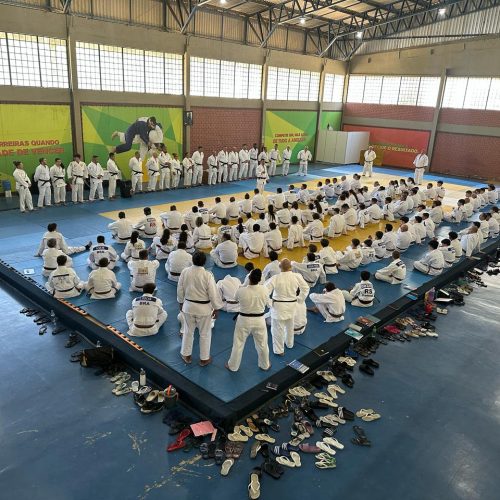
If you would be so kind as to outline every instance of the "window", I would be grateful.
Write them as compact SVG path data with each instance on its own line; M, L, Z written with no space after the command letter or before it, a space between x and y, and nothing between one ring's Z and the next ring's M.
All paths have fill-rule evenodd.
M443 108L463 108L465 96L467 85L467 78L447 78L445 90L443 100Z
M0 85L11 85L10 75L8 55L8 51L6 35L4 32L0 32Z
M122 48L100 45L99 47L101 85L102 90L113 91L123 91L123 65Z
M401 80L398 102L399 105L416 105L417 101L418 94L419 88L420 78L416 77L402 77Z
M341 103L343 99L344 81L344 75L326 74L324 82L323 99L324 102L336 102Z
M163 94L165 93L179 95L183 93L183 62L181 55L136 49L94 44L82 42L76 42L76 50L78 85L79 89L135 92L142 93Z
M164 53L165 61L165 94L182 95L183 93L183 56L176 54L172 54Z
M365 81L365 76L351 75L349 78L349 84L347 96L347 102L354 103L359 103L363 102L363 98Z
M440 78L438 77L420 77L420 84L417 105L420 106L435 107L436 105L439 92Z
M260 99L261 95L261 83L262 67L257 65L221 60L190 57L190 95L197 96L204 96L230 98Z
M378 104L380 102L380 98L382 86L382 82L383 78L378 76L367 76L365 80L365 85L363 99L363 103L374 103Z
M282 100L317 101L319 96L319 88L320 74L315 72L294 70L286 68L268 67L267 100Z
M164 56L162 52L148 51L144 51L145 63L145 87L146 93L159 94L165 93L165 79Z
M40 73L40 69L38 51L37 37L28 35L14 34L9 33L8 38L9 56L12 85L27 86L41 86Z
M46 37L39 37L30 35L0 32L0 85L9 85L50 88L69 88L66 47L65 40Z
M398 104L399 93L401 84L401 77L397 76L397 77L390 76L388 77L384 76L383 79L380 100L380 104L389 105L394 105Z
M493 78L491 82L490 90L486 107L487 109L500 111L500 79Z
M125 92L135 92L142 93L145 89L145 78L144 55L144 51L137 49L123 48L123 66L124 88Z
M440 77L414 77L362 75L353 75L349 77L349 85L347 97L347 102L351 102L390 105L435 106L439 91Z
M469 78L465 96L464 104L464 108L471 109L485 109L488 98L489 91L491 82L491 78Z
M78 88L92 90L101 90L99 52L99 46L96 44L77 42L76 47L77 68Z

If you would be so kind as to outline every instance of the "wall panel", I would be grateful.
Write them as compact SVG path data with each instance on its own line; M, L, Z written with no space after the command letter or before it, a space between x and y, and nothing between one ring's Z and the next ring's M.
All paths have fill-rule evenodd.
M344 103L344 114L345 118L352 117L374 118L400 120L410 120L428 122L433 120L434 108L418 106L388 105L353 103Z

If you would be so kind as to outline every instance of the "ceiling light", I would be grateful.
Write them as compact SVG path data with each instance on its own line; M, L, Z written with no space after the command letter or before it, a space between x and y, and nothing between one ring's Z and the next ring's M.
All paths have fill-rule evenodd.
M300 20L300 24L305 24L306 20L306 19L305 17L301 17Z
M441 8L438 10L438 14L441 16L444 16L446 13L446 8Z
M220 0L220 4L226 4L227 2L227 0Z
M364 32L360 31L358 32L357 32L355 36L357 36L355 37L359 39L363 38L363 33Z

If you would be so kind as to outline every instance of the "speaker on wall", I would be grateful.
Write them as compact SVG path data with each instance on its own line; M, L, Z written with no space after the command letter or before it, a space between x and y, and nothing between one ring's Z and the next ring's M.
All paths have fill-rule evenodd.
M191 111L185 111L184 114L184 121L183 119L184 126L192 126L193 124L193 112Z

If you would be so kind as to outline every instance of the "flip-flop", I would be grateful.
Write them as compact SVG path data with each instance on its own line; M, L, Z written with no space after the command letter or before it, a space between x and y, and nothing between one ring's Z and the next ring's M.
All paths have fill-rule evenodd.
M336 468L336 461L334 460L330 460L328 461L323 461L315 462L316 467L320 469L329 469Z
M300 451L302 451L304 453L317 453L321 451L318 447L309 443L302 443L299 445Z
M232 458L237 459L240 457L244 448L244 444L240 442L235 442L237 443L232 443Z
M247 437L252 437L253 435L253 431L250 429L251 428L244 425L239 425L239 430L243 432ZM237 432L236 429L235 427L235 432Z
M258 453L262 446L262 442L257 440L255 440L252 444L250 452L250 458L255 459Z
M124 381L123 383L119 383L114 387L116 388L112 389L112 393L116 395L117 392L126 388L127 386L127 385Z
M267 434L257 434L254 438L260 441L264 441L267 442L271 444L275 443L275 438L272 437ZM248 439L249 438L245 439L248 440Z
M301 467L301 459L299 453L298 453L295 451L291 451L290 454L290 456L293 461L295 465L295 467Z
M353 412L344 407L339 406L336 410L337 415L342 419L351 421L354 420L355 416Z
M234 464L234 459L230 458L228 459L227 459L222 463L221 470L221 475L223 476L227 476L231 468Z
M201 443L199 450L201 454L203 459L207 460L209 457L209 448L208 443Z
M284 456L280 456L276 458L276 461L281 465L291 468L295 468L295 462L289 458Z
M346 392L346 391L336 384L332 384L327 387L330 388L331 388L337 392L341 394L345 394Z
M334 374L330 371L318 371L317 374L322 377L325 381L330 382L335 382L337 379Z
M282 456L290 457L290 452L286 449L278 445L271 447L271 450L273 454L277 457Z
M247 442L249 438L247 438L249 437L238 432L233 432L235 433L228 434L228 438L230 441L237 442Z
M127 386L113 393L117 396L119 396L127 394L131 392L133 392L132 391L131 387Z
M170 452L178 450L184 448L185 444L185 439L191 434L191 430L189 429L184 429L178 436L176 440L167 447L167 451ZM207 443L201 443L203 444L201 445L205 444ZM207 447L208 449L208 444Z
M330 402L333 398L328 394L324 392L318 392L313 395L320 400L330 400Z
M364 431L365 430L358 426L353 426L353 431L356 435L356 440L359 442L355 444L360 444L364 446L370 446L371 444L370 440L367 437Z
M362 420L366 422L370 422L381 418L381 415L376 413L371 413L373 414L366 415L362 417Z
M324 437L323 440L323 442L336 448L340 450L344 449L344 445L339 442L336 438L332 437Z
M375 413L375 410L371 409L361 409L356 412L356 416L360 418L361 418L367 415Z
M39 330L38 334L41 336L45 334L47 331L47 326L42 326Z
M335 390L335 386L333 385L329 385L327 388L327 390L330 395L333 399L338 399L337 391Z
M259 467L255 467L250 473L249 478L248 491L248 495L250 500L257 500L260 496L260 481L262 474L262 469Z
M316 446L321 450L333 456L334 455L336 454L336 451L323 441L318 441L317 443L316 441Z
M120 372L114 376L110 378L110 382L114 383L116 382L124 376L128 374L127 372Z
M334 402L330 399L328 400L324 400L322 399L319 401L329 407L333 408L337 408L338 406L338 404Z
M255 423L252 418L248 417L246 420L248 427L250 428L252 432L257 433L259 432L259 428L255 425Z
M216 466L217 465L221 465L223 462L225 458L225 454L223 450L219 448L216 448L215 450L214 457ZM225 475L227 474L222 474Z

